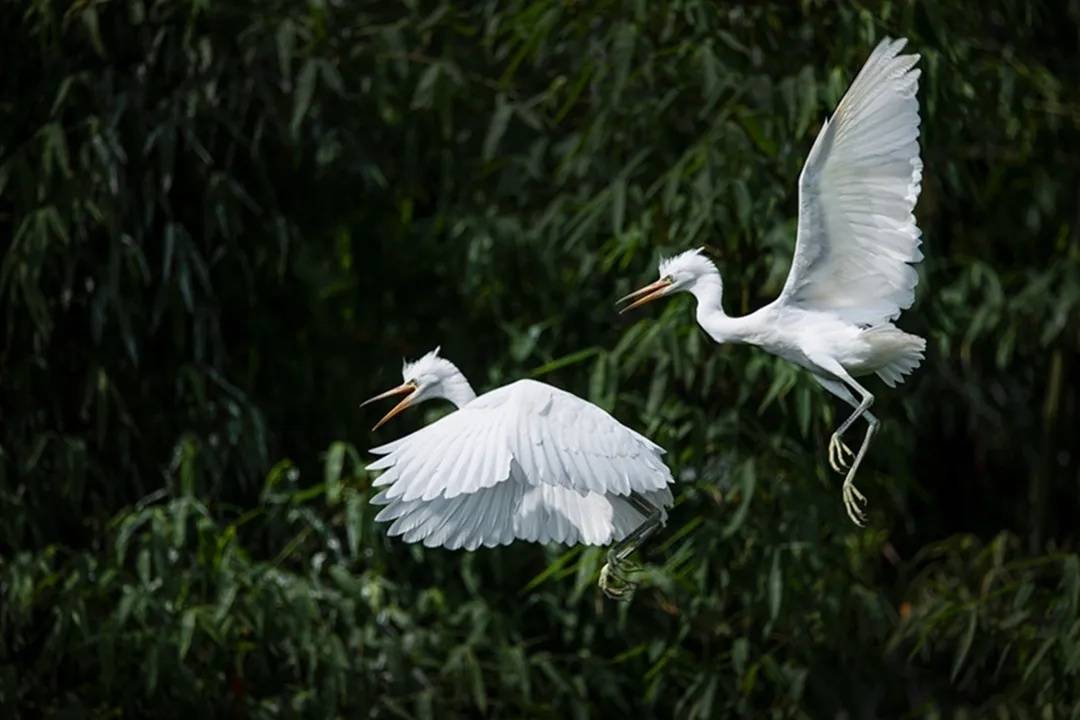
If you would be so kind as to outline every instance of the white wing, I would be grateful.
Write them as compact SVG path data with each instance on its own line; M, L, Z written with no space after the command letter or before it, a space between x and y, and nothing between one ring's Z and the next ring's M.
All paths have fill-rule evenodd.
M920 233L912 212L920 191L922 164L919 155L918 69L913 69L919 55L897 55L907 41L885 39L877 46L814 143L800 176L800 205L796 246L792 267L778 302L832 313L854 324L873 325L892 320L913 303L917 274L910 264L921 260Z
M376 521L392 523L387 534L401 537L407 542L422 542L426 546L473 550L480 546L492 547L518 540L542 543L605 545L621 540L646 519L623 496L576 491L566 487L547 485L531 485L515 476L503 483L449 499L440 497L430 500L387 500L385 490L371 500L374 505L386 505L376 517ZM648 501L662 509L670 507L673 501L670 489L642 493Z
M507 480L513 465L520 469L523 480L531 485L550 484L578 490L621 495L663 489L671 480L671 474L661 460L663 449L620 423L600 408L552 386L525 379L480 396L457 411L408 436L371 451L386 456L368 466L368 470L387 470L373 484L378 487L390 485L387 500L429 500L471 493Z
M590 403L544 383L524 380L482 395L457 411L408 436L373 450L386 456L368 466L368 470L386 470L373 484L385 488L371 502L387 505L376 519L393 522L390 532L408 541L456 548L503 544L518 539L551 542L602 544L620 539L642 519L622 497L637 491L661 506L671 506L671 473L661 460L662 449Z

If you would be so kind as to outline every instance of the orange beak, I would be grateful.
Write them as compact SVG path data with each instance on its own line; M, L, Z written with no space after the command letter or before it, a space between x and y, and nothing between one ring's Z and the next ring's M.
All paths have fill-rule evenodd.
M633 302L620 310L620 314L622 314L657 299L665 296L669 291L673 281L667 278L663 278L633 292L618 300L617 304L633 300Z
M390 397L404 394L408 394L381 419L378 422L372 429L372 432L376 430L388 421L409 407L418 389L414 382L410 381L373 397L361 403L361 407L365 406L373 402Z

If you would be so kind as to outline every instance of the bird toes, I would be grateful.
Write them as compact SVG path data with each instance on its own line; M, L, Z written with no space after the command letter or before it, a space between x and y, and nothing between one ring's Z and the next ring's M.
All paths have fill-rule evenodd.
M598 585L607 598L619 601L627 599L630 593L636 586L620 568L618 564L609 561L601 569Z
M866 520L865 507L868 503L866 498L850 481L846 481L843 487L843 498L846 510L853 523L860 527L865 526Z
M840 436L834 433L830 439L828 451L830 466L837 472L842 474L847 470L849 463L845 457L845 453L853 458L854 455L850 448L844 443Z

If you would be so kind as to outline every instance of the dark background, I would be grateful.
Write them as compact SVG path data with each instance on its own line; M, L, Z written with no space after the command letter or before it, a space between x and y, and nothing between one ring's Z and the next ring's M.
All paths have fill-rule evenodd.
M1071 717L1080 712L1080 458L1080 94L1080 2L577 2L563 0L469 3L35 1L0 5L0 710L28 717L181 717L196 709L236 717ZM738 315L773 299L782 285L794 241L797 175L815 134L879 38L904 35L921 55L924 181L917 214L925 239L917 303L899 323L929 340L925 365L896 391L872 380L884 424L859 478L872 510L866 530L847 521L825 448L842 409L801 372L753 348L714 345L694 323L686 297L619 318L613 299L655 277L658 256L706 244L726 275L725 309ZM642 585L629 605L605 600L594 585L603 551L520 545L471 553L424 550L388 540L368 505L367 448L416 428L449 409L433 403L369 434L379 412L358 402L398 382L398 364L438 345L482 391L519 377L536 376L596 402L663 445L680 484L669 524L645 552Z

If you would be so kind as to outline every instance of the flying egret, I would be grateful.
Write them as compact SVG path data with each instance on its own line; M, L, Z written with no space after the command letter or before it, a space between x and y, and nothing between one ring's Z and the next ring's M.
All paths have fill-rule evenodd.
M671 473L662 460L664 450L594 405L553 386L533 380L520 380L477 397L463 374L436 349L416 361L403 363L402 384L363 403L398 395L406 396L375 425L373 431L408 407L438 397L452 402L458 410L407 436L371 450L382 457L366 469L384 471L372 484L383 489L370 502L384 506L375 521L392 522L388 534L429 546L471 550L507 544L515 540L545 543L604 545L616 542L601 573L600 586L608 596L620 597L633 586L619 567L666 519L666 509L672 505Z
M926 340L902 331L891 323L913 303L918 276L911 264L922 259L919 230L912 212L920 191L922 169L918 142L919 128L917 55L898 55L906 41L885 39L877 46L812 145L799 179L799 215L792 267L778 299L745 317L730 317L722 310L722 279L715 265L695 249L660 262L660 279L620 300L633 301L622 312L679 292L689 292L696 298L696 320L715 341L753 344L807 369L821 386L856 409L831 435L828 456L834 471L847 472L842 491L847 513L856 524L863 525L866 500L852 482L879 422L869 411L875 396L854 378L875 373L892 388L923 361ZM860 416L869 423L858 454L854 454L841 438Z

